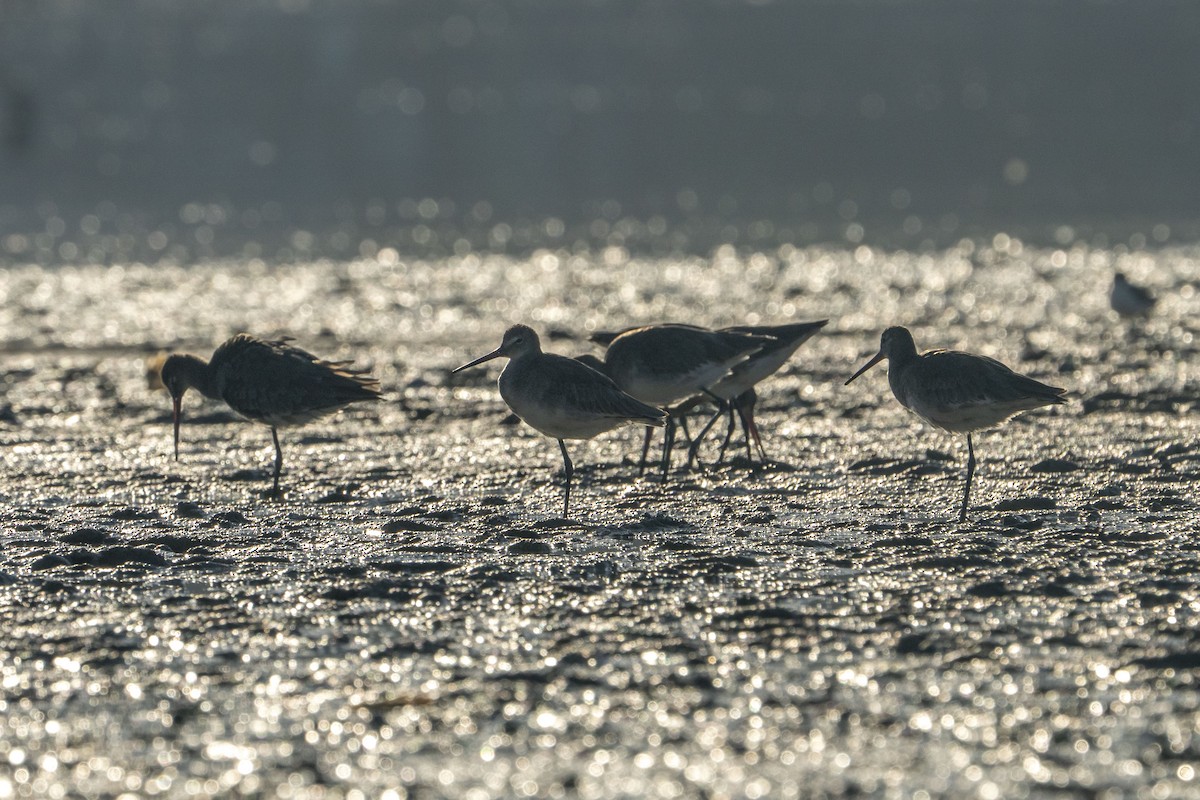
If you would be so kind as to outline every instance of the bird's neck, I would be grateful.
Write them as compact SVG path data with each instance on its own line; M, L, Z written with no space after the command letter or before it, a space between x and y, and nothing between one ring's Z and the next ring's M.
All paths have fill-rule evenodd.
M208 362L198 356L184 354L177 356L177 369L187 385L210 399L221 399L214 384L213 373Z
M900 342L893 345L887 355L889 372L893 371L899 372L915 362L920 358L914 346L906 342Z
M918 358L917 354L911 350L890 355L888 360L889 362L888 367L890 371L900 372L915 362Z
M543 356L541 349L535 345L528 345L523 349L509 355L508 365L505 368L523 369L528 365L533 363Z

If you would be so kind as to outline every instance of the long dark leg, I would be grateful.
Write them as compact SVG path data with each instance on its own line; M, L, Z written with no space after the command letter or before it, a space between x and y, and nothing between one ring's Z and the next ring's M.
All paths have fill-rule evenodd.
M751 389L739 396L739 413L747 440L747 449L750 453L750 440L752 439L762 462L766 463L768 458L761 441L761 437L754 416L757 399L756 393Z
M662 468L661 483L665 484L669 472L671 451L674 442L676 431L676 424L673 417L668 416L665 422L664 443L661 462Z
M687 417L686 413L680 413L677 418L679 427L682 431L684 438L690 445L694 440L690 433Z
M976 464L973 450L973 446L971 433L968 433L967 439L968 447L968 456L966 482L959 520L960 523L966 520L967 511L969 500L972 480Z
M276 428L272 425L271 429L276 455L274 464L273 487L271 491L272 496L279 496L279 482L283 458L280 443L278 437Z
M717 404L717 411L706 423L695 439L691 441L689 448L688 466L689 470L694 460L698 462L698 451L704 438L724 411L729 408L728 402L724 399L716 395L707 389L703 389L702 394L706 395Z
M742 423L747 453L747 462L753 462L753 453L751 447L751 436L747 422L746 412L743 409L739 399L735 398L732 402L732 409L736 412Z
M569 518L569 503L573 471L573 465L570 459L563 439L557 439L562 454L564 463L565 481L564 507L563 518Z
M706 423L692 442L689 448L688 455L688 468L690 469L693 463L698 461L698 451L705 437L718 419L725 413L727 406L723 401L720 401L717 411Z
M643 476L646 468L649 449L652 437L653 428L647 426L645 430L643 446L639 463L638 473L639 477Z
M719 452L717 462L719 464L723 463L726 451L734 433L736 425L735 408L731 405L729 409L729 421L726 434L722 442Z

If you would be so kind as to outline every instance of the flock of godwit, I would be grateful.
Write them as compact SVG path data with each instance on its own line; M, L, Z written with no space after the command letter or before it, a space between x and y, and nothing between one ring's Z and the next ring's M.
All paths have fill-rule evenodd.
M537 332L525 325L510 326L497 349L453 370L458 372L497 358L509 359L499 378L500 395L519 419L559 443L565 474L563 517L568 516L574 468L564 440L589 439L627 423L648 426L641 461L644 469L652 427L665 427L661 479L667 478L678 416L704 397L715 402L718 409L689 444L689 465L697 459L701 441L722 415L729 414L729 427L720 451L723 458L739 417L744 428L748 457L752 442L766 460L754 414L757 385L780 369L795 351L828 322L819 321L773 326L738 326L714 330L683 324L661 324L593 335L591 339L608 347L603 360L586 355L574 359L543 352ZM190 387L207 397L225 401L237 414L270 427L276 453L271 494L278 495L282 458L277 428L303 424L357 402L380 399L380 382L345 362L324 361L282 339L269 341L241 333L220 346L209 361L183 353L169 356L162 364L161 377L173 400L175 455L178 459L181 400ZM849 384L881 360L888 359L888 383L900 404L927 422L946 431L967 434L968 461L959 521L966 520L975 465L972 432L995 426L1020 412L1065 402L1066 391L1015 372L994 359L963 352L936 350L918 354L911 332L900 326L883 331L879 352L845 382ZM1154 300L1118 274L1111 293L1111 307L1123 316L1147 314Z

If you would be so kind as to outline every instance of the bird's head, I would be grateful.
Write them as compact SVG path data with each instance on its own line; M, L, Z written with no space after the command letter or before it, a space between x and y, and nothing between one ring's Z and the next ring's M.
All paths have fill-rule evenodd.
M539 337L533 329L525 325L519 324L512 326L506 331L498 348L470 362L451 371L455 373L500 357L516 358L528 354L533 354L541 352Z
M911 334L906 328L899 326L888 327L882 334L880 349L869 361L845 382L846 386L885 358L892 359L903 358L916 353L915 343Z
M175 460L179 459L179 448L181 413L181 402L184 395L191 386L196 385L195 373L206 368L204 362L194 356L174 354L167 357L162 363L160 374L162 383L171 396L173 408L174 450Z

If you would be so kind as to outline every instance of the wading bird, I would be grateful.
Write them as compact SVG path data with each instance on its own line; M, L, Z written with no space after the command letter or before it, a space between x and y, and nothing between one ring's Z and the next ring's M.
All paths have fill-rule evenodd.
M381 399L379 382L364 370L352 369L350 361L327 362L289 343L291 339L263 340L242 332L216 348L210 360L187 354L172 354L162 362L161 379L173 400L174 446L175 459L179 459L179 448L182 398L189 388L194 388L207 398L222 400L240 416L270 427L275 450L273 485L268 495L277 497L283 457L276 428L303 425L320 417L334 413L351 403Z
M537 333L526 325L514 325L506 331L498 349L451 371L455 373L497 358L507 357L509 362L501 373L498 383L501 396L512 411L522 420L541 433L557 440L563 459L565 478L563 517L568 517L573 468L564 439L589 439L627 423L661 427L664 423L665 412L625 394L609 377L574 359L543 352Z
M730 332L714 331L687 325L665 324L648 326L624 331L610 341L604 359L606 372L622 390L641 401L660 407L670 406L702 392L722 402L709 389L728 376L735 366L741 364L772 341L769 337ZM676 426L673 417L667 416L662 462L662 482L667 479ZM644 470L650 435L644 441L641 463Z
M1122 318L1136 318L1149 316L1156 304L1156 300L1147 289L1136 285L1129 282L1123 273L1117 272L1114 277L1109 296L1111 308Z
M880 351L846 381L847 385L883 359L888 359L888 380L893 393L900 404L927 422L946 431L967 434L968 456L966 480L959 520L965 522L975 466L972 437L974 431L992 427L1023 411L1045 406L1065 403L1065 389L1050 386L1016 372L992 358L957 351L935 350L918 355L911 333L905 327L890 327L882 333Z
M720 450L718 462L722 461L735 427L735 417L740 418L746 439L747 458L752 461L751 440L757 448L761 460L766 463L767 457L754 416L757 395L755 387L783 367L797 349L827 324L828 319L813 322L760 326L734 326L722 328L721 332L746 334L768 338L761 349L731 369L730 374L709 389L711 394L727 403L729 422L728 429ZM699 447L708 431L726 409L720 408L695 437L689 452L689 463L695 458Z
M716 333L737 334L760 337L761 348L733 366L724 377L700 394L693 396L670 411L682 414L706 397L717 400L718 410L692 442L689 451L689 465L695 460L701 443L707 433L724 412L729 413L729 426L721 447L718 463L723 459L737 421L740 417L746 438L747 458L752 459L751 442L757 447L761 459L765 462L767 458L754 415L757 400L756 385L779 370L801 345L827 324L828 319L812 322L762 326L732 326L719 329ZM594 342L605 345L632 329L617 332L597 332L588 337ZM710 332L706 329L683 324L673 324L660 327L686 328L698 331Z

